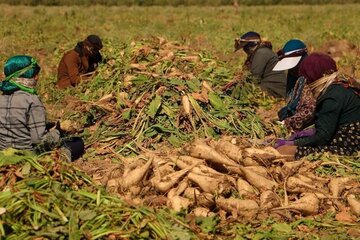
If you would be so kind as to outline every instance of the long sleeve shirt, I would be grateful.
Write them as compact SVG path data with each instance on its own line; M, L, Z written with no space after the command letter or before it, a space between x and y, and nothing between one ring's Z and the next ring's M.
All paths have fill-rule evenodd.
M256 50L254 54L250 60L251 64L250 67L250 71L253 77L260 83L260 87L271 95L275 97L281 97L286 98L286 76L284 71L274 71L272 70L278 61L278 57L270 48L266 47L261 47Z
M312 136L296 140L295 144L299 146L323 146L329 144L333 138L340 125L348 124L353 122L360 121L360 97L353 92L353 90L344 88L342 85L334 84L329 86L324 94L320 98L317 103L315 111L315 124L316 134Z
M10 147L18 149L34 150L34 147L45 142L53 143L59 141L60 133L56 130L48 132L46 129L46 114L44 106L37 95L35 95L19 90L9 95L0 95L0 151Z

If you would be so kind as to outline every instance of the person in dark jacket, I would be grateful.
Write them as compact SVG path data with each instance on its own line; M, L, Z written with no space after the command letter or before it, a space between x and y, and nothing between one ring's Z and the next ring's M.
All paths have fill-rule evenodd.
M248 69L253 77L260 85L261 89L269 93L269 95L279 98L286 98L286 76L284 71L273 71L274 67L278 61L278 57L276 53L272 49L272 44L267 41L262 41L260 35L255 32L247 32L239 38L235 39L235 51L236 51L242 48L247 55L247 60L245 61L245 65Z
M0 82L0 90L2 93L0 96L0 151L10 148L40 152L47 151L56 146L60 146L66 155L67 160L73 160L81 156L84 150L84 145L82 140L78 138L61 139L61 134L59 126L48 130L46 125L46 111L44 106L36 92L35 88L39 78L40 67L35 59L29 56L21 55L10 57L6 62L4 68L4 73L6 77L4 81Z
M85 40L78 43L74 49L69 51L65 53L60 62L58 67L57 84L59 89L75 86L80 83L83 77L87 77L91 75L91 73L95 71L98 65L102 61L102 57L99 51L101 50L103 46L100 38L96 35L89 35Z
M297 139L294 141L289 141L284 145L278 148L279 152L285 154L294 154L297 159L308 155L314 153L328 152L340 155L352 155L360 150L360 89L354 85L354 79L337 72L336 62L329 56L321 53L311 53L300 65L299 71L301 75L305 77L316 100L315 119L315 127L316 131L314 135Z
M308 53L306 45L301 40L295 39L290 39L279 52L278 50L279 61L272 70L277 71L282 71L287 70L287 104L278 112L279 120L284 122L285 126L289 129L296 132L300 131L313 124L315 107L315 103L316 101L312 94L311 90L309 88L305 78L300 76L299 71L299 64L307 57Z

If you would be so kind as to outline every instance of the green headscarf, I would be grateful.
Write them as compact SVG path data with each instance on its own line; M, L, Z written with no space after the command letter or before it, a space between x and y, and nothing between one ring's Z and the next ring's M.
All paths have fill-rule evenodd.
M21 90L32 94L36 94L36 89L24 86L14 81L14 79L21 78L26 78L30 79L35 77L40 71L40 67L35 59L29 56L20 55L9 58L4 67L4 72L6 77L4 81L0 82L0 90L5 94L11 94L17 90Z

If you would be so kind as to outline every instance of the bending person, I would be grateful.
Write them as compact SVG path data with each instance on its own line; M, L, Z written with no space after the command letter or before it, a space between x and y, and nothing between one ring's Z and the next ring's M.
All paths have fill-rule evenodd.
M312 136L297 139L293 142L294 146L282 146L277 149L281 154L294 154L297 159L313 153L329 152L341 155L351 155L360 150L360 90L353 85L354 80L338 73L335 61L327 55L319 53L312 53L300 64L300 74L305 77L316 100L315 121L315 125L316 133Z
M316 100L313 96L311 91L306 82L305 78L300 76L299 71L299 64L308 56L306 45L301 41L297 39L293 39L288 41L278 53L279 59L280 59L273 69L275 71L280 71L287 70L287 105L278 112L279 120L284 122L285 126L296 133L313 124L315 107Z
M6 61L4 68L4 73L6 77L4 81L0 82L0 89L2 93L0 96L0 150L11 148L23 150L33 150L39 152L46 151L57 146L62 146L68 160L73 160L81 156L84 150L84 142L79 138L73 138L63 141L60 137L59 127L48 130L46 128L46 114L45 107L36 93L35 88L39 79L40 68L35 59L29 56L20 55L12 57Z
M245 65L248 69L253 77L260 85L261 89L269 93L269 95L279 98L286 98L286 77L284 71L273 71L274 67L278 61L278 58L275 52L273 52L271 43L267 41L262 41L259 34L255 32L247 32L239 38L235 39L235 51L242 49L247 55L247 59Z
M60 89L78 85L81 82L82 78L86 78L92 75L92 74L96 69L98 65L102 60L102 57L99 51L101 50L103 46L100 38L96 35L90 35L83 41L78 43L74 49L69 51L65 53L60 62L58 68L57 85Z

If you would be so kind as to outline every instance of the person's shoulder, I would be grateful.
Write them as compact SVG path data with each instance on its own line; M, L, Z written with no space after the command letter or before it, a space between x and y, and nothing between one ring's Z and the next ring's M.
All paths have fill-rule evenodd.
M271 56L269 57L276 55L270 48L266 47L262 47L258 49L257 50L255 53L256 55L267 56Z
M79 53L73 49L71 50L67 50L69 51L65 52L64 56L74 56L78 57L79 55Z
M331 84L325 91L325 92L321 98L318 100L332 99L336 101L341 101L344 97L345 96L349 93L347 89L340 84Z

